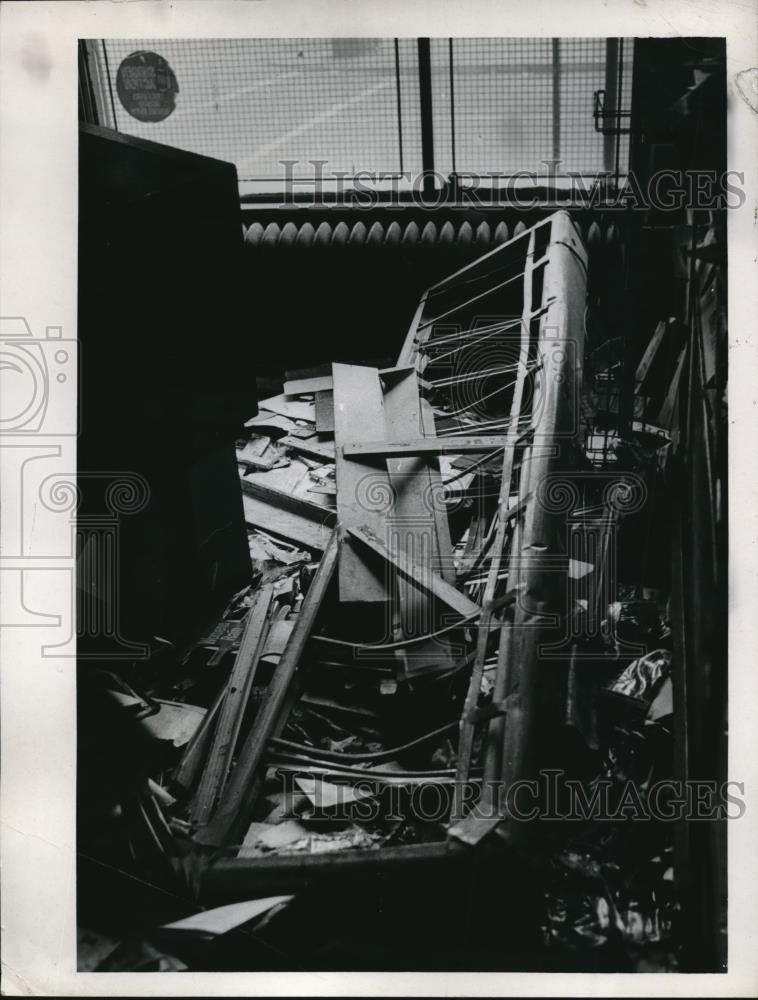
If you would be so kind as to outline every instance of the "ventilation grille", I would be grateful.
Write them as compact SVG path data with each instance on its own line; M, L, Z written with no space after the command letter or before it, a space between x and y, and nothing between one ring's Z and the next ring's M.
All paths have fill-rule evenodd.
M282 225L273 221L265 225L257 221L244 229L246 246L251 249L265 248L358 247L469 248L473 251L483 253L526 231L527 226L522 219L510 226L504 220L492 225L485 220L474 227L469 221L449 220L443 223L427 222L421 226L415 220L402 225L395 220L387 224L376 221L367 226L362 220L351 224L341 221L335 224L323 220L317 225L307 221L299 224L289 220ZM574 220L591 253L604 245L617 243L621 240L618 228L613 222L596 221L585 222Z

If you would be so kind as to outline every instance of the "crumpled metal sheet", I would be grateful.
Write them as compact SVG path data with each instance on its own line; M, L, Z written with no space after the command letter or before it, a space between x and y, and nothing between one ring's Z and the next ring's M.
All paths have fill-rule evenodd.
M653 698L660 683L669 675L671 667L671 653L664 649L657 649L634 661L625 668L612 683L608 689L612 692L650 702Z

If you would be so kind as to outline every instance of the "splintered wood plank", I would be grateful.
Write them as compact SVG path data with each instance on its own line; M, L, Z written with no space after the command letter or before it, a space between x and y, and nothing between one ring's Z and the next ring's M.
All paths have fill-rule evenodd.
M455 582L456 575L453 557L453 549L447 512L442 503L442 499L444 491L438 456L429 456L428 461L431 494L434 499L432 504L435 521L439 555L439 573L451 584ZM422 433L426 436L435 435L435 420L432 408L427 399L421 398L421 425Z
M394 493L393 507L387 520L385 537L391 547L404 549L426 567L424 576L439 568L439 552L435 522L429 518L431 497L431 483L428 460L422 458L395 457L387 460L387 469ZM387 440L397 439L404 434L421 433L421 407L414 369L406 369L403 377L385 382L384 413ZM401 575L397 587L402 635L407 638L433 630L433 603L429 589Z
M314 437L307 439L299 438L289 435L281 439L279 443L288 447L297 452L326 463L335 461L335 447L333 442L320 442Z
M314 522L332 527L336 524L336 518L334 512L302 496L286 491L270 481L271 473L261 477L249 476L241 480L241 485L243 493L281 511L288 511L306 519Z
M645 350L636 370L635 378L636 392L640 392L641 386L645 379L652 365L656 355L660 348L667 331L668 327L665 321L658 322L658 324L650 341Z
M306 507L311 509L321 507L322 503L307 494L312 481L311 471L315 465L327 464L324 459L307 458L302 455L297 455L293 452L287 458L282 466L265 472L255 471L245 474L241 480L246 493L248 484L252 484L257 488L267 489L284 497L289 496L296 500L301 499L306 502ZM323 516L313 514L316 519L323 521ZM259 499L268 499L262 493ZM308 516L305 507L302 512ZM280 504L284 509L288 509L284 504Z
M345 458L361 461L372 458L382 457L387 458L399 456L414 457L427 455L477 453L481 453L504 448L506 441L506 435L484 435L476 437L423 437L419 435L402 440L388 441L376 438L370 440L357 437L354 432L345 437L343 451Z
M283 415L269 411L259 411L258 415L245 422L244 426L256 435L264 435L270 438L276 439L292 431L297 425L295 421Z
M233 754L268 631L268 617L273 595L273 587L265 584L257 593L255 603L249 612L245 629L235 661L226 686L226 693L197 791L190 808L191 819L197 823L204 823L208 821L218 796L222 791L231 768Z
M418 563L405 552L399 549L391 550L384 542L382 538L364 526L348 528L349 535L380 555L408 577L417 581L453 610L465 618L476 617L481 611L481 607L449 584L440 576Z
M259 401L259 408L284 416L292 420L314 420L314 406L313 402L289 399L283 393L278 395Z
M386 524L386 540L390 548L404 550L421 565L424 580L434 571L450 581L449 574L454 573L447 515L441 508L442 490L436 456L415 458L399 457L387 460L387 467L394 494L393 508ZM382 378L385 386L384 403L386 434L388 438L397 438L404 433L422 431L426 415L425 401L420 399L415 368L396 369L396 378ZM403 637L409 638L431 633L440 626L440 609L429 587L400 573L397 579L400 630ZM416 644L402 651L405 673L409 676L454 665L449 639L445 637Z
M308 395L326 391L332 392L333 382L331 371L329 374L292 379L285 382L283 392L286 397L294 397L300 395ZM380 376L390 379L408 370L407 366L378 369Z
M330 390L332 387L332 379L331 374L324 376L290 380L285 382L283 392L286 397L291 397L300 395L311 394L324 390Z
M214 730L226 692L226 687L222 687L205 715L201 724L185 748L181 758L172 776L173 782L188 791L192 788L202 767Z
M317 391L315 395L315 414L316 430L319 435L326 435L334 433L334 397L332 387L327 390Z
M332 533L328 526L293 511L277 508L263 500L243 493L243 504L246 523L310 550L319 552L324 550ZM322 508L326 513L330 513Z
M384 462L346 461L341 446L346 441L371 441L382 438L385 432L382 389L377 369L339 364L333 364L336 458L337 516L342 538L347 528L366 525L377 533L382 533L390 504L391 488ZM339 569L339 599L348 602L386 602L389 598L386 567L373 557L364 559L363 554L349 545L343 545L340 552Z
M251 821L259 786L255 779L270 738L278 733L284 721L283 717L304 649L313 627L336 567L339 546L336 531L329 542L306 594L287 643L251 729L238 756L238 761L222 794L216 814L208 825L199 831L197 838L198 842L209 846L225 844L232 835L247 829Z

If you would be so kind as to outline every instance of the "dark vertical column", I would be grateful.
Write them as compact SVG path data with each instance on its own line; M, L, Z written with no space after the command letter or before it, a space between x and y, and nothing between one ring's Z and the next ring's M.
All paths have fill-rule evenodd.
M418 38L418 44L419 83L422 142L422 168L424 173L423 196L430 199L434 198L435 192L434 175L434 154L431 65L430 38Z
M619 60L619 39L609 37L606 41L605 90L604 107L606 111L614 110L618 104L618 92L617 87ZM608 173L614 172L615 166L615 156L618 143L618 136L613 134L604 134L604 170ZM603 127L609 129L618 123L613 118L605 118L601 123Z

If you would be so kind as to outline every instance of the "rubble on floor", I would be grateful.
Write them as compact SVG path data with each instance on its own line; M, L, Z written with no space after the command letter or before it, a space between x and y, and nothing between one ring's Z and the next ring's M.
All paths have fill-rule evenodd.
M346 871L360 871L359 854L389 878L394 867L493 852L489 864L531 835L544 859L535 918L544 948L560 955L601 948L624 954L623 967L674 968L671 831L660 824L637 845L623 823L565 823L547 839L489 797L490 784L524 781L539 766L560 767L587 783L670 774L671 658L664 589L632 572L624 598L610 589L606 576L645 516L629 499L640 482L653 489L662 437L651 446L641 423L628 442L620 436L611 405L597 390L613 379L613 361L580 398L554 385L578 384L585 359L565 316L583 311L586 257L569 217L560 212L426 293L396 366L333 365L284 377L282 391L262 400L236 447L252 568L251 584L233 597L224 613L156 680L99 677L99 686L140 730L140 761L100 821L102 840L122 837L120 864L163 885L176 903L157 916L151 943L129 944L135 968L196 966L186 940L245 929L259 942L286 918L303 885L343 856ZM124 948L118 947L97 968L125 968ZM278 859L255 895L249 889L270 859ZM235 887L230 896L214 877L222 867Z

